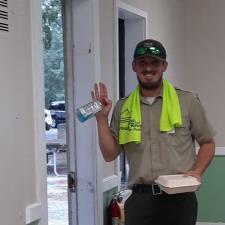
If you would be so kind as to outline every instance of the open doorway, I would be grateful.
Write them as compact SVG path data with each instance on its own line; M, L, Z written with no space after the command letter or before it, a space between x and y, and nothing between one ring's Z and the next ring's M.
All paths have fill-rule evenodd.
M95 41L98 39L98 16L97 9L93 3L93 0L82 1L64 0L47 0L47 3L52 2L54 7L56 7L55 2L62 3L61 7L63 20L62 24L63 30L64 50L64 58L65 76L65 84L66 128L66 145L68 176L68 201L67 199L68 212L63 211L68 215L68 220L70 225L81 224L101 224L102 219L102 186L101 182L95 182L100 179L101 165L100 160L102 160L100 151L97 151L97 142L96 127L94 121L88 121L84 124L77 121L74 115L77 108L90 100L90 91L99 74L100 67L98 62L99 58L99 42ZM58 214L60 218L62 211L59 209ZM66 225L66 218L65 217L62 224ZM58 61L53 61L56 65L60 65ZM60 173L62 171L56 170L61 175L65 175ZM60 14L56 12L54 16ZM63 221L57 220L58 223ZM57 135L60 133L58 129ZM88 211L88 216L85 215ZM54 154L53 161L54 163ZM50 225L50 217L49 224Z
M42 0L42 19L43 35L44 57L45 95L45 111L46 133L46 158L47 180L48 202L48 225L68 225L68 199L67 176L67 154L66 131L66 107L64 69L64 54L63 31L62 8L62 4L61 0Z

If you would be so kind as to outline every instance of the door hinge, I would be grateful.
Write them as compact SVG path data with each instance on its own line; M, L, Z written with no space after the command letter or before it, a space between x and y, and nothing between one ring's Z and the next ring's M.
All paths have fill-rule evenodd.
M77 185L76 178L76 172L72 171L68 173L68 188L70 192L76 192L76 183Z

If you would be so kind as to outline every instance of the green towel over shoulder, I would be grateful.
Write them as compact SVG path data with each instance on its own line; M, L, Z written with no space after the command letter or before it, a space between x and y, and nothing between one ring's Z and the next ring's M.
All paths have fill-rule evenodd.
M130 142L141 143L141 127L142 121L141 117L140 98L140 89L139 84L133 92L132 92L124 103L121 110L120 117L119 140L119 144L125 144ZM165 132L173 131L176 127L180 127L182 124L182 119L180 105L178 96L175 89L172 85L168 80L163 79L163 93L162 108L159 127L160 127L160 131Z

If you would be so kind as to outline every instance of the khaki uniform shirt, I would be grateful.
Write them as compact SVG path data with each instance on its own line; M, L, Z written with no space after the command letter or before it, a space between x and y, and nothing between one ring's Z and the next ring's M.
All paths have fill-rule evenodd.
M129 165L129 174L128 185L131 186L134 184L148 184L153 183L156 178L160 175L166 175L184 173L192 168L196 159L196 153L195 140L200 144L201 144L209 140L213 137L214 133L207 119L206 114L197 96L190 92L176 89L179 98L182 116L182 126L174 130L174 132L160 132L159 128L159 124L162 105L162 94L151 104L148 103L145 98L141 97L141 114L142 118L141 137L141 143L137 144L133 142L119 146L125 151ZM118 101L114 109L110 126L112 132L116 139L118 139L119 133L119 127L120 113L123 103L127 100L125 98Z

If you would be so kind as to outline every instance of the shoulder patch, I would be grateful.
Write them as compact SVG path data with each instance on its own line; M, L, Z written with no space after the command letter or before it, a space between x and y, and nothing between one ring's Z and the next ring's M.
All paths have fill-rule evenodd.
M129 96L126 96L121 98L116 101L116 106L120 108L126 100L128 97Z
M118 102L126 100L129 96L130 95L126 96L125 96L119 99Z
M189 90L185 90L177 87L175 87L175 89L181 91L190 93L194 94L194 92Z
M126 96L125 96L119 99L122 99L120 100L126 99L130 96L128 95Z
M182 93L190 94L190 96L192 96L200 101L199 97L197 93L189 90L185 90L180 88L175 87L176 90Z

